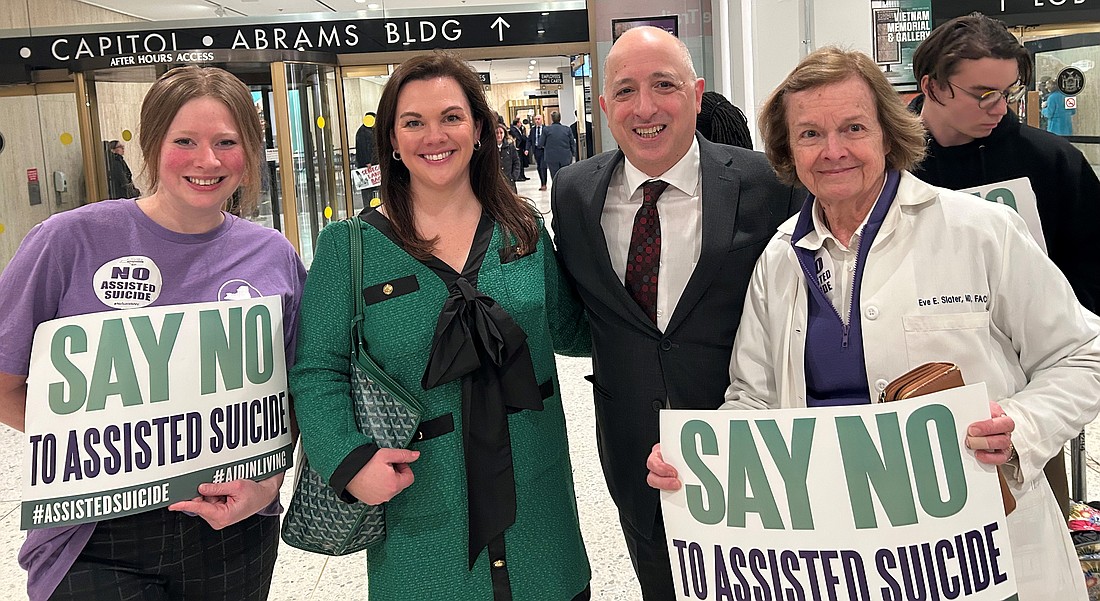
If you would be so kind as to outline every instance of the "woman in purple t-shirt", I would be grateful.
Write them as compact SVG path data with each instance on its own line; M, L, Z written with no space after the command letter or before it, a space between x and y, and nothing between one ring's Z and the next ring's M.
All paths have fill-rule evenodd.
M298 304L305 271L293 248L281 234L226 213L223 209L235 191L245 206L258 199L262 130L249 90L231 74L216 68L184 67L167 72L150 88L141 108L140 141L152 194L139 199L103 201L53 216L31 230L0 279L0 305L10 308L0 320L0 421L18 430L24 429L27 400L27 378L33 332L40 323L52 319L121 308L112 295L102 293L98 275L120 260L137 261L156 282L143 293L140 306L173 305L266 296L282 297L287 365L291 364ZM151 511L87 524L30 530L19 561L28 572L28 593L32 601L51 599L267 599L278 546L278 493L283 474L260 481L243 480L200 484L196 498Z

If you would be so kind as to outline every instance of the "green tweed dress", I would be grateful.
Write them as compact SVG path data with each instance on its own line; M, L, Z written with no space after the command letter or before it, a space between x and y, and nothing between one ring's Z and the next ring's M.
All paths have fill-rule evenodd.
M517 601L570 601L587 588L591 572L579 528L565 424L553 353L586 354L590 349L590 337L581 307L563 277L542 224L537 251L501 264L501 229L495 226L477 278L477 290L495 300L526 333L536 378L546 391L554 383L541 411L523 410L507 416L515 474L516 522L503 533L507 555L492 568L486 549L482 549L471 570L468 561L468 509L463 437L461 378L424 391L421 385L439 314L449 294L444 281L428 266L413 258L375 227L363 223L364 273L361 283L349 284L348 223L336 222L322 230L301 303L296 365L291 372L291 386L305 450L314 468L327 479L354 450L370 442L354 425L348 372L353 293L366 296L365 329L370 353L383 369L418 397L425 409L421 423L453 423L454 431L443 431L409 445L422 455L411 465L416 482L386 504L387 540L368 552L368 588L371 601L487 601L511 598ZM506 569L510 591L501 594L499 574L494 594L494 570Z

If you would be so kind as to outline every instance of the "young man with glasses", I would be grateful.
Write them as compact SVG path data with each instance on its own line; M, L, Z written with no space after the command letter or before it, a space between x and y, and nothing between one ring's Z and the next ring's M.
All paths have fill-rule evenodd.
M908 107L920 115L928 131L928 155L913 174L932 185L959 190L1001 183L1014 195L1017 207L1030 196L1037 207L1042 232L1031 232L1045 240L1048 255L1066 276L1082 304L1095 313L1100 305L1100 271L1095 264L1093 239L1100 230L1100 181L1082 153L1063 138L1022 123L1012 109L1025 93L1032 74L1032 62L1027 51L1000 21L975 13L942 23L922 42L913 55L913 72L922 93ZM1068 489L1063 457L1054 457L1045 470L1054 492L1066 512Z

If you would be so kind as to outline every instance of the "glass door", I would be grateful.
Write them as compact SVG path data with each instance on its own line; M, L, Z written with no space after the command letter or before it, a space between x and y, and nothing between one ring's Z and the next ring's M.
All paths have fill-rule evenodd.
M29 230L51 215L83 205L88 201L84 180L85 167L81 145L84 138L79 121L76 88L72 82L42 83L0 88L0 164L0 270L4 269Z
M277 176L285 203L285 233L297 247L303 261L307 266L311 264L319 231L330 222L346 218L349 212L347 185L344 175L346 139L342 132L341 101L336 67L322 64L284 62L271 65L272 81L276 89L285 90L285 94L275 94L275 119L274 130L277 141L279 166Z
M1095 69L1100 62L1100 27L1094 31L1071 33L1055 29L1028 31L1025 45L1034 58L1034 82L1039 107L1028 107L1039 111L1037 126L1064 137L1081 150L1095 170L1100 171L1100 69Z

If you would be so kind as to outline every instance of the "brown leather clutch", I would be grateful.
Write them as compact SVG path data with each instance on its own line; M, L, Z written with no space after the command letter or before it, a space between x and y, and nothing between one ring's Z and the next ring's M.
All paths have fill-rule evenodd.
M912 398L958 387L964 386L964 381L960 369L955 364L947 362L929 362L914 368L890 382L880 395L880 402L886 402ZM1016 508L1016 501L1002 472L998 468L998 477L1006 516Z

